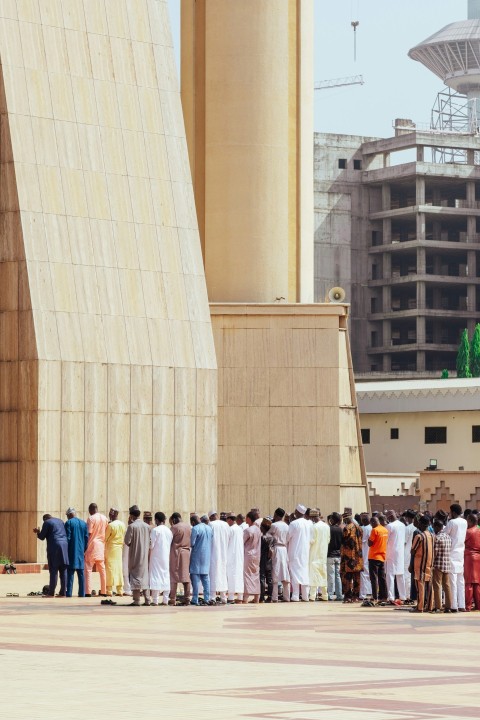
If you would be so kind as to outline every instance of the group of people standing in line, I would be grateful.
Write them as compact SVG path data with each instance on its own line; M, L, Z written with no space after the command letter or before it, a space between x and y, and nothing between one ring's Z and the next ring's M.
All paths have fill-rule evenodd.
M211 510L207 515L191 514L188 523L175 511L168 520L163 512L142 513L136 505L130 507L128 526L118 519L118 510L111 508L108 519L91 503L87 522L78 518L74 507L67 510L67 522L45 515L42 528L34 530L40 540L46 540L50 579L47 595L53 596L60 575L60 596L72 597L74 576L78 575L78 596L88 598L96 593L91 587L92 570L99 571L101 604L116 605L113 596L132 596L132 605L139 606L143 595L145 605L213 605L240 602L341 601L348 603L363 601L363 606L417 604L413 612L438 611L452 612L480 608L480 532L478 515L466 510L464 519L461 506L451 505L449 518L442 510L433 516L408 511L398 518L395 512L354 515L350 507L341 514L334 512L324 521L319 510L298 505L292 515L277 507L273 516L261 517L259 508L254 508L245 515Z

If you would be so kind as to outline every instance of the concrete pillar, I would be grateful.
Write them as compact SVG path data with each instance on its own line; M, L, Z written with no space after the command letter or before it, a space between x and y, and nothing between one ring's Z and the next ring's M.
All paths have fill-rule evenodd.
M422 146L417 146L416 151L416 158L417 162L423 162L424 160L424 147Z
M424 310L426 305L426 286L425 282L417 282L417 310Z
M476 299L476 286L472 284L467 286L467 307L468 311L475 311Z
M383 238L383 244L387 245L391 244L391 220L392 219L388 218L387 219L383 219L383 223L382 224L383 226L382 230Z
M426 367L426 362L425 351L417 351L416 356L416 371L418 372L425 371Z
M391 209L391 190L389 184L386 183L382 185L382 211L387 211Z
M425 240L425 213L417 213L416 220L416 235L418 240ZM418 203L418 198L417 201Z
M426 251L425 247L418 247L417 250L417 274L422 275L426 274Z
M382 356L383 366L383 372L390 372L391 370L391 355L389 354L385 354Z
M391 303L391 286L387 285L382 288L382 310L384 313L388 313L392 312Z
M313 0L182 0L182 98L204 258L209 298L217 302L274 302L279 296L291 302L313 301L313 40Z
M477 254L475 250L467 251L467 257L468 277L472 278L476 278L477 268Z
M475 182L473 181L467 181L466 186L466 198L468 207L472 208L475 207Z
M425 178L422 176L417 176L416 181L416 205L425 205Z
M390 253L383 253L382 258L382 275L383 279L391 279L391 273L392 259Z
M391 320L382 320L382 329L383 347L387 347L391 346Z
M426 343L426 320L425 316L417 316L416 321L416 334L417 338L416 341L418 345Z
M475 242L477 234L476 227L476 216L469 216L467 219L467 242Z

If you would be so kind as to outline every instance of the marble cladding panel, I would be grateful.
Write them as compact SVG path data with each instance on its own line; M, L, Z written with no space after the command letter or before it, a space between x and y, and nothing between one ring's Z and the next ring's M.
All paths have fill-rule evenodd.
M338 307L329 316L324 307L306 306L287 306L287 311L273 305L271 311L253 306L212 306L211 310L219 370L218 455L218 490L220 506L242 512L256 504L270 513L278 503L291 509L299 502L312 506L322 501L322 507L329 512L340 507L340 486L358 485L363 493L362 508L367 502L365 483L361 471L356 422L357 412L352 403L350 386L351 378L346 334L340 327Z
M131 501L168 512L216 505L217 403L225 388L217 386L217 367L194 203L173 46L166 3L152 0L2 0L0 7L0 162L2 239L0 245L0 467L11 481L3 500L32 522L44 512L63 513L68 503L84 510L93 499L105 512L112 503L125 514ZM25 555L44 557L42 543L17 541L15 532L11 542Z

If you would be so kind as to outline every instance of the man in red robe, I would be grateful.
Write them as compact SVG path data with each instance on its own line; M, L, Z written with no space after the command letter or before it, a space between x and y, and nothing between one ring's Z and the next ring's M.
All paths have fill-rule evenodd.
M475 513L471 513L467 519L467 528L465 544L464 567L466 610L471 611L473 601L476 610L480 610L480 527L477 527L478 517Z

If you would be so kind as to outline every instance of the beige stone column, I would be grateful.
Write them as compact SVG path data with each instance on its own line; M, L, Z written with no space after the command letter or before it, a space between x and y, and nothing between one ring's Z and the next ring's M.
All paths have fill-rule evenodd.
M273 302L278 298L294 301L307 301L313 298L313 0L241 0L182 0L182 97L209 296L214 301Z

